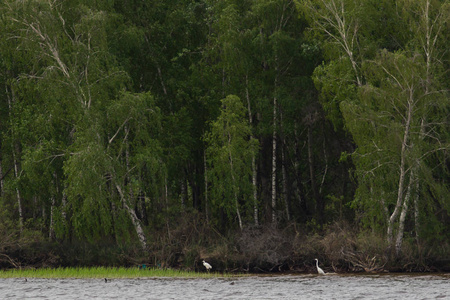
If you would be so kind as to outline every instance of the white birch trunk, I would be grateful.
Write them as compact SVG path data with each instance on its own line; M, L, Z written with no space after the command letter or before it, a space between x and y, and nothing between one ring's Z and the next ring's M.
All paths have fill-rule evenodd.
M209 216L208 197L208 173L206 156L206 152L204 152L204 167L205 193L205 211L206 221L208 225L209 223Z
M19 220L19 226L20 234L22 234L24 225L23 218L22 201L20 191L17 185L16 188L16 198L18 206ZM14 141L13 144L12 148L13 162L15 178L18 180L20 171L19 172L20 168L19 163L16 156L18 151L19 153L19 148L16 141ZM9 112L9 116L12 121L12 102L15 102L15 98L13 90L9 91L12 93L9 93L8 87L9 86L5 85L7 97ZM12 128L12 136L15 137L14 128Z
M290 213L288 199L288 195L287 178L287 174L285 164L285 151L283 147L281 151L282 159L282 167L283 187L283 196L285 207L286 217L289 222L290 220Z
M410 97L408 101L406 121L404 134L402 143L401 152L400 165L399 174L400 172L399 178L397 194L397 199L395 207L393 212L389 218L387 233L388 248L389 250L392 248L393 238L393 231L394 225L397 220L401 208L404 201L405 178L407 170L406 171L406 166L407 144L409 139L412 116L413 104Z
M53 240L55 236L54 229L54 211L55 203L55 199L54 195L51 199L50 216L49 236L49 239L52 240Z
M139 240L141 245L144 250L146 249L147 245L145 234L139 219L138 218L134 210L130 207L129 206L120 186L116 183L116 188L119 193L120 197L121 197L122 203L128 214L133 224Z
M420 235L420 222L419 215L420 217L419 202L419 182L417 179L416 183L414 199L414 211L415 231L415 235L416 243L419 243Z
M3 175L2 162L0 158L0 197L3 197L4 195L4 182Z
M23 215L22 202L21 195L19 187L16 187L16 197L18 206L19 218L20 233L24 232L23 231L24 224L23 219ZM14 166L15 176L18 181L19 175L19 164L16 158L15 150L13 150L13 154Z
M405 222L407 213L409 208L409 204L411 196L411 192L414 179L413 172L411 172L407 192L404 199L402 209L400 216L395 247L397 257L399 255L401 251L404 233Z
M323 31L327 35L343 50L350 60L356 79L357 86L362 86L362 81L357 61L354 54L357 42L358 28L357 20L346 20L344 1L340 0L321 0L325 11L318 11L314 3L310 2L308 6L311 10L317 14L315 24L319 30Z
M240 211L239 209L238 196L238 191L237 193L238 188L236 185L236 181L234 173L233 162L233 157L231 151L231 146L230 148L231 142L231 136L229 132L228 135L228 140L229 146L228 144L229 152L230 168L233 185L234 194L235 198L235 203L236 211L240 228L242 231L243 227Z
M253 204L254 222L257 227L259 224L258 214L259 214L258 210L257 195L257 177L256 160L255 153L253 153L252 156L252 177L253 199ZM254 127L253 126L253 120L251 108L250 101L248 86L248 75L246 75L246 96L247 100L248 112L250 126ZM255 138L251 134L250 139L251 139Z
M272 218L272 222L275 226L277 222L276 211L276 201L277 195L276 186L277 156L276 158L277 150L277 122L278 124L277 109L278 101L276 92L277 84L277 79L278 74L276 74L275 80L274 84L275 88L273 100L273 125L272 148L272 170L271 177L272 193L271 197ZM275 72L278 72L278 68L277 66ZM277 58L274 59L277 60Z

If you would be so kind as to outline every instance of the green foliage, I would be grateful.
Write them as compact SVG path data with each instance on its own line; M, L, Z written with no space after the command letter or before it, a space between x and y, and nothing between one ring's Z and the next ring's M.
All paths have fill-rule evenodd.
M71 243L78 240L133 244L140 226L145 237L151 238L155 231L178 224L184 213L194 211L223 233L236 227L234 220L240 215L245 225L257 215L264 226L272 212L272 190L277 192L277 212L281 227L292 222L318 231L338 220L359 223L383 234L399 199L410 198L405 231L414 234L430 243L447 237L450 206L448 199L450 174L448 159L449 142L448 51L449 1L390 0L272 0L94 1L76 0L60 1L4 0L0 4L0 230L13 232L12 241L31 232L47 239ZM330 224L322 224L315 213L322 208ZM273 190L270 181L273 169L277 179ZM196 262L195 250L188 259Z
M258 142L254 138L250 138L251 133L247 119L245 117L245 109L241 101L237 96L229 95L222 102L222 106L221 113L217 120L211 123L211 131L205 135L205 141L208 145L206 155L209 164L208 171L208 177L211 182L211 186L212 202L214 206L224 210L228 215L231 218L239 207L250 207L249 200L251 197L251 159L258 147Z

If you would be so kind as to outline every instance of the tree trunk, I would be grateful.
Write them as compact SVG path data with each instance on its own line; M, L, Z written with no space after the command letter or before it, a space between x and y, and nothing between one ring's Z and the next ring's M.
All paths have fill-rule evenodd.
M276 185L277 177L276 179L277 163L277 125L278 121L277 112L278 101L277 96L278 74L278 65L275 68L276 75L275 76L274 86L275 90L274 89L273 106L273 124L272 147L272 170L271 175L272 179L271 184L272 189L271 200L272 218L272 222L275 226L277 224L276 203L277 196ZM277 58L274 59L277 61Z
M16 186L16 197L18 206L19 218L19 224L20 232L22 235L24 225L23 216L22 202L20 190L18 186ZM20 179L19 178L19 173L20 167L18 162L16 158L15 150L13 150L14 169L15 173L16 180Z
M2 161L0 156L0 197L3 197L4 195L4 178L2 166ZM1 145L0 148L1 150Z
M144 251L146 249L147 245L145 234L140 222L134 210L129 206L120 186L116 183L116 188L119 193L120 197L121 197L122 203L128 214L133 224L139 240L141 245Z
M13 160L14 172L16 180L20 179L19 178L20 170L20 166L18 161L17 156L20 152L20 147L18 143L15 139L15 133L13 125L11 128L13 140L14 138L12 150ZM19 226L20 234L22 234L23 230L24 223L23 218L22 201L20 191L18 185L16 185L16 198L18 206L19 220ZM5 85L8 104L9 112L9 117L11 121L13 119L12 112L13 107L12 106L15 101L15 98L13 90L9 90L7 85Z
M204 152L204 172L205 190L205 211L206 221L208 225L209 223L209 215L208 198L208 176L207 171L208 173L207 167L206 152Z
M230 168L233 185L233 189L235 198L235 202L236 210L237 215L240 229L242 230L243 228L243 226L240 212L239 208L238 195L238 189L236 181L234 174L233 161L233 159L231 151L231 146L230 148L231 142L231 137L229 132L228 135L228 140L229 144L228 146L229 150L229 154Z
M19 178L20 171L20 167L19 163L17 159L17 156L20 151L20 148L17 141L12 142L14 143L12 151L13 157L14 172L16 180L20 179ZM19 225L20 233L22 234L24 225L23 218L22 201L19 187L16 184L16 197L18 206L19 220ZM12 102L14 102L14 95L10 95L13 99L12 101L8 93L8 101L10 120L12 117ZM13 137L15 136L14 132L14 128L12 128L12 133Z
M400 172L397 194L397 201L394 210L389 219L387 233L388 250L390 251L392 247L393 239L393 231L394 225L400 212L400 209L404 200L404 194L406 171L406 158L408 145L407 144L409 139L411 120L412 122L412 118L413 102L409 98L407 110L408 108L404 134L401 149L400 167L399 174Z
M415 235L416 243L419 244L420 236L420 220L419 215L420 217L419 204L419 182L417 179L416 183L414 199L414 211L415 231Z
M254 152L252 155L252 177L253 199L253 208L254 222L257 227L259 224L258 214L259 214L258 210L257 191L257 178L256 159L256 155ZM249 123L253 130L253 120L250 102L249 92L248 85L248 75L246 75L246 96L248 109ZM251 139L255 138L251 134L250 139Z
M319 30L324 32L335 42L339 45L348 57L350 61L356 78L356 82L358 86L362 86L362 79L359 70L358 63L355 57L355 43L357 43L358 28L359 26L356 20L347 21L346 17L346 13L344 5L344 1L330 0L321 0L326 11L319 11L315 5L314 7L313 1L307 6L311 11L316 13L315 24ZM330 30L331 28L335 30Z
M55 197L54 195L51 199L50 216L49 234L49 239L50 241L54 240L55 236L54 227L54 213L55 201Z
M285 208L286 218L289 222L290 220L289 197L288 190L288 181L286 167L287 162L286 160L285 151L286 147L285 138L283 127L283 114L280 110L280 131L281 143L280 141L281 147L281 166L282 180L283 200Z
M288 190L287 173L285 163L286 165L285 150L283 146L281 152L282 158L281 156L282 161L282 165L283 191L283 198L285 206L286 217L289 222L290 220L289 200L288 198Z
M323 215L322 202L320 198L315 177L315 169L313 153L312 148L312 125L308 123L307 130L307 134L308 154L308 158L309 168L311 187L313 194L313 195L315 202L315 208L319 224L322 225L323 223Z
M414 179L413 172L411 172L407 191L400 216L398 229L396 241L395 246L396 254L397 258L401 252L402 245L404 233L405 222L407 213L409 208L409 204L411 195L412 186L414 182Z

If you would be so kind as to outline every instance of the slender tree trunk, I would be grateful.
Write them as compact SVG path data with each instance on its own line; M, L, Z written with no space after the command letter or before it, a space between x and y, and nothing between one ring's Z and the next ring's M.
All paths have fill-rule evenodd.
M420 224L420 220L419 215L420 217L419 198L419 182L420 181L416 180L415 188L414 201L414 211L415 231L415 235L416 243L419 244L420 238L420 228L421 228Z
M158 63L157 65L158 77L159 77L161 85L163 89L164 95L167 95L167 91L166 88L162 75L161 69Z
M412 119L412 115L413 105L410 97L408 103L406 121L404 134L402 144L401 150L400 165L399 174L400 172L397 194L397 199L395 208L389 219L387 232L388 246L389 253L391 249L393 241L393 231L394 225L397 219L400 212L401 207L404 200L404 193L406 173L406 158L408 145L407 144L409 139L410 131L410 127Z
M18 161L17 156L20 152L20 147L17 141L13 141L12 153L13 157L14 172L16 180L20 179L19 178L20 172L20 166ZM16 184L16 197L18 206L19 220L19 226L20 234L22 234L24 225L23 217L22 202L20 190ZM5 85L9 111L9 117L11 121L13 118L12 114L13 104L15 102L15 98L13 90L9 90L7 85ZM15 139L15 133L13 125L12 127L12 133L13 139Z
M187 187L185 178L184 178L180 180L181 192L181 204L183 211L186 207L187 195ZM206 172L206 169L205 170ZM205 175L206 177L206 174ZM205 179L206 181L206 178Z
M309 168L311 187L315 201L315 208L318 220L320 225L324 224L323 223L323 212L321 200L319 194L315 177L314 159L313 155L312 144L312 125L308 123L307 130L307 134L308 154L308 158Z
M4 195L4 178L2 166L2 161L0 156L0 197L3 197ZM2 148L0 145L0 149Z
M52 196L51 199L50 216L49 234L49 240L54 240L55 236L54 227L54 208L56 203L55 202L55 196Z
M120 197L121 197L122 203L127 212L128 213L133 224L139 240L141 245L144 250L146 249L147 245L145 234L139 219L138 218L134 210L129 206L122 190L118 184L116 184L116 188L119 193Z
M206 150L204 153L204 172L205 190L205 211L206 221L208 225L209 223L209 216L208 197L208 173L206 155Z
M275 76L274 86L273 109L273 124L272 147L272 170L271 174L272 180L271 182L272 190L271 206L272 210L272 222L275 226L277 223L276 204L277 194L276 187L277 187L276 183L277 179L276 175L277 169L277 132L278 114L277 110L278 102L277 94L278 76L278 65L275 68L276 75ZM274 59L277 61L277 58Z
M357 86L362 86L362 81L357 60L355 57L355 53L358 33L358 24L356 19L347 21L346 10L344 6L344 1L332 0L321 0L326 11L321 12L312 4L308 5L310 9L318 14L316 18L315 23L318 29L324 32L341 47L350 60L356 79ZM331 27L334 30L330 30Z
M60 196L59 195L59 186L58 177L56 171L53 174L53 179L54 177L53 183L55 187L55 196L54 194L51 198L50 217L49 235L49 239L52 240L56 239L55 238L54 223L54 210L56 206L56 197Z
M237 215L240 229L242 230L243 228L243 226L240 212L239 208L238 195L238 188L234 173L233 162L233 157L231 151L231 146L230 148L231 142L231 136L229 132L228 134L228 141L229 145L228 146L229 150L229 154L230 168L233 185L233 189L235 198L235 202L236 210Z
M69 228L69 226L67 218L67 196L63 188L61 203L61 211L64 233L70 235ZM68 239L71 237L69 236L65 236L64 234L64 239Z
M284 132L283 127L283 114L281 110L280 113L280 135L281 139L280 143L281 147L281 168L282 178L283 200L285 208L286 218L289 222L290 220L289 200L288 187L288 181L286 167L287 162L285 154L286 144Z
M170 208L168 193L168 183L167 174L165 174L164 177L164 197L166 209L166 225L168 233L169 238L171 233L170 227L169 220L169 206Z
M407 213L409 208L409 204L411 196L411 192L413 184L414 179L413 172L411 172L408 186L406 195L405 196L405 200L403 201L403 205L402 210L400 216L397 235L395 246L396 253L397 257L398 257L401 252L402 245L404 233L405 222Z
M326 144L325 137L323 139L323 155L324 155L323 159L325 162L325 167L319 189L319 195L323 195L323 193L322 189L325 182L326 177L328 170L328 157L326 148ZM323 122L322 125L322 130L324 137L325 135L325 131L323 128Z
M256 159L256 155L254 152L252 155L252 177L253 199L253 208L254 222L257 227L259 224L258 216L259 212L258 211L257 190L257 178ZM253 119L250 101L248 83L248 76L247 74L245 78L246 80L246 96L248 109L249 123L253 130ZM253 135L251 135L249 139L254 139Z
M282 162L282 168L283 188L283 196L285 207L286 217L289 222L290 220L289 200L288 197L288 181L287 177L286 164L285 151L284 147L282 147L281 152L282 158L281 156Z
M22 234L24 225L23 217L22 200L20 190L18 186L16 186L16 197L18 206L19 218L20 233ZM18 181L19 178L19 173L20 167L18 161L16 157L15 150L13 150L13 154L14 166L15 176Z
M306 212L307 206L306 208L306 203L303 199L302 182L301 177L302 179L301 171L299 165L300 150L299 139L297 128L297 123L296 123L294 128L295 142L294 146L295 152L295 157L298 159L295 159L293 163L296 176L295 175L296 185L296 192L298 200L298 204L300 208L301 206Z

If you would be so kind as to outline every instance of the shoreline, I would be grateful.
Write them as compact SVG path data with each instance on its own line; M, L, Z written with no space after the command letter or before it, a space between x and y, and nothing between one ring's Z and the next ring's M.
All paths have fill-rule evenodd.
M17 269L12 269L0 270L0 279L11 279L15 278L30 279L103 279L107 280L128 279L206 279L221 278L225 279L229 278L258 277L308 276L372 276L395 275L421 276L428 275L443 276L447 277L450 276L450 272L395 272L391 271L375 272L330 272L323 275L318 275L317 273L288 271L289 272L255 273L238 273L216 272L199 272L182 270L149 268L144 270L137 267L90 267L70 268L59 267L55 268Z

